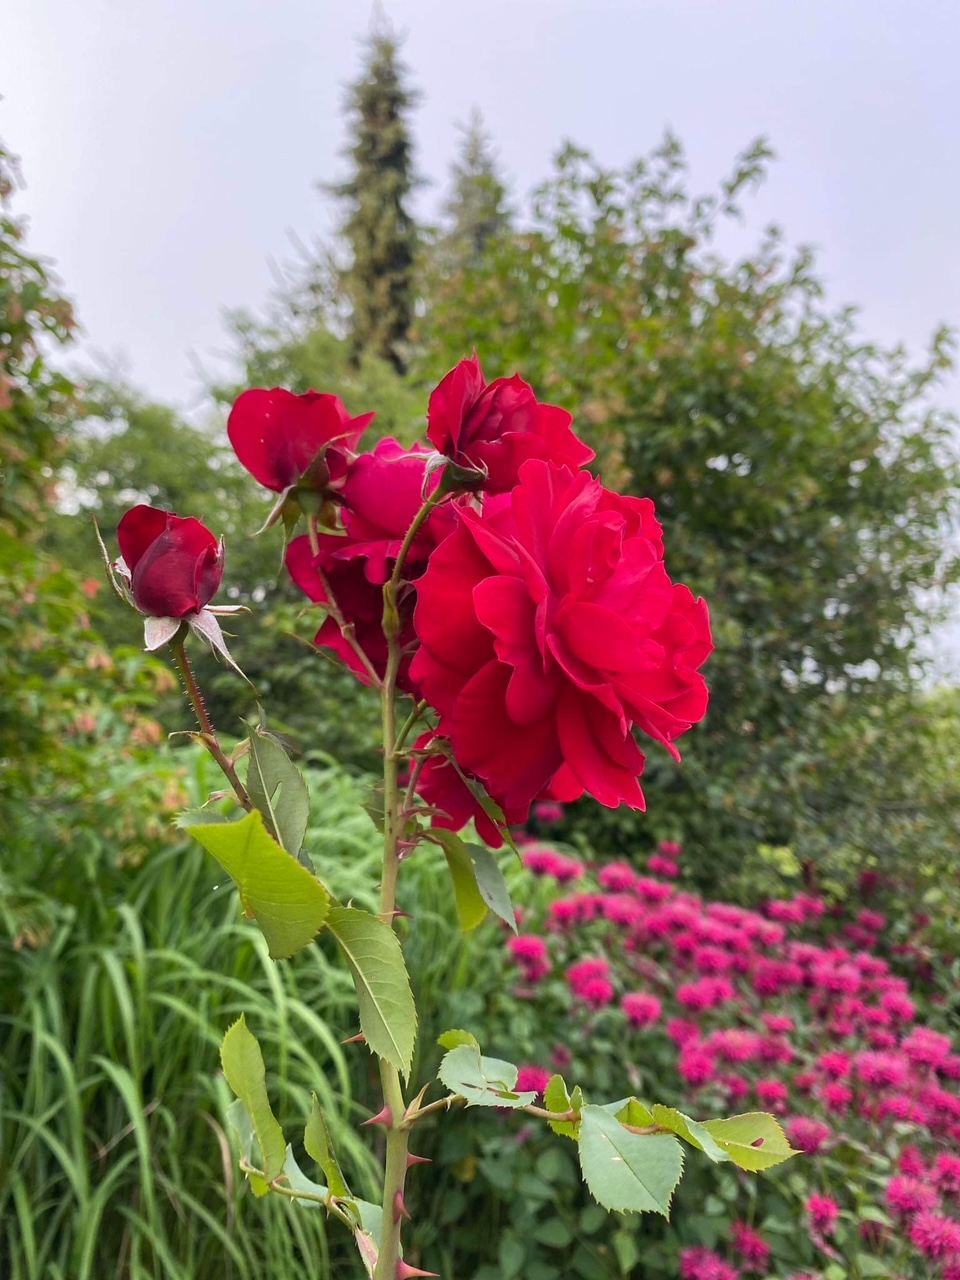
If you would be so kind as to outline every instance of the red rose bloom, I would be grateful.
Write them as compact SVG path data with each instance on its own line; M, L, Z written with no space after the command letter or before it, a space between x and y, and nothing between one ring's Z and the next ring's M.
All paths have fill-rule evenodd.
M342 512L346 536L323 534L317 536L318 554L314 554L306 534L291 541L286 551L286 566L294 581L313 602L330 604L321 574L345 623L353 626L356 641L381 678L386 669L387 643L382 631L383 601L382 586L390 575L404 537L422 503L422 492L429 454L425 451L408 451L393 438L384 438L375 449L351 462L342 490ZM403 652L398 681L400 689L409 689L409 662L416 639L412 619L415 592L411 584L424 572L429 554L453 526L455 517L448 506L434 510L413 541L405 562L399 604L401 624L400 644ZM352 644L342 634L334 617L327 617L315 637L316 645L333 649L364 682L369 674Z
M644 807L638 780L645 760L631 733L633 725L668 746L704 714L708 690L697 670L712 649L706 603L670 580L662 560L661 530L649 500L615 495L590 476L536 460L525 463L513 493L488 501L482 513L463 507L455 530L433 553L418 586L415 626L420 643L410 675L440 714L439 732L449 738L459 766L476 775L510 814L522 812L546 789L566 800L587 790L603 804Z
M545 459L575 471L594 457L594 452L574 435L571 414L559 407L538 402L531 387L518 376L499 378L487 386L476 355L461 362L444 377L431 395L428 408L428 436L437 450L458 464L487 473L482 488L489 493L504 493L516 483L521 464L529 458Z
M127 511L118 523L117 536L124 563L130 575L129 589L137 609L145 615L164 618L179 618L198 612L206 606L219 588L223 572L223 546L199 520L183 517L143 504Z
M418 776L417 792L425 804L438 811L431 819L432 826L458 831L472 819L481 838L493 849L503 845L503 836L496 823L488 814L447 755L438 753L424 760ZM414 744L415 749L425 749L435 736L429 731L420 736Z
M296 484L322 453L327 470L321 488L330 480L342 479L347 467L348 453L354 450L361 434L375 415L371 412L351 419L340 399L334 395L312 391L300 396L281 388L266 389L256 388L243 392L232 407L226 431L238 459L260 484L273 491L282 492Z
M383 584L389 577L404 538L424 499L424 487L429 451L419 446L407 449L395 439L388 437L379 441L371 453L362 454L351 462L341 492L343 524L350 538L341 549L341 558L364 557L369 582ZM417 578L423 571L427 557L440 540L453 528L455 518L449 505L435 509L416 535L406 557L404 578ZM434 488L439 478L435 475L429 488Z

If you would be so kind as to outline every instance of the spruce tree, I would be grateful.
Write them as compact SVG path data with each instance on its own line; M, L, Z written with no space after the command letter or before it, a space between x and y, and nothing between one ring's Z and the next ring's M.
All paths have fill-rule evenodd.
M412 166L412 143L406 117L418 98L406 83L406 69L398 58L399 42L382 19L368 40L363 72L348 91L347 106L352 136L347 151L353 165L353 177L332 190L348 207L342 230L351 251L351 262L343 275L343 286L351 309L350 330L354 360L368 352L390 362L400 374L407 368L404 352L412 317L414 298L413 274L418 232L405 204L415 182Z
M499 175L490 137L484 127L479 109L474 108L468 123L460 126L461 138L458 156L451 167L452 188L444 209L450 221L449 245L464 264L469 264L479 259L490 240L507 229L509 222L505 186Z

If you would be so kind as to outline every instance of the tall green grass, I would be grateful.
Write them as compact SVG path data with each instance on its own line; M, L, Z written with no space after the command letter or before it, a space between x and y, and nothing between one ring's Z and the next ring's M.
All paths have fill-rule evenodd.
M218 1042L228 1024L243 1011L263 1046L274 1105L290 1136L301 1132L313 1090L331 1119L337 1148L359 1195L376 1195L375 1165L355 1126L369 1112L356 1098L367 1068L362 1051L342 1049L339 1041L355 1029L355 998L349 977L322 942L281 965L270 960L256 927L239 917L235 892L202 850L173 835L135 867L117 867L116 849L102 848L103 874L111 893L91 893L68 905L49 940L31 947L0 940L0 1275L6 1280L283 1280L358 1274L351 1243L338 1229L326 1238L323 1216L272 1198L253 1204L237 1167L224 1112L231 1098L218 1071ZM331 767L311 770L314 816L307 847L318 852L318 869L338 895L366 906L376 874L378 835L359 807L364 785ZM191 751L189 784L197 802L216 781Z

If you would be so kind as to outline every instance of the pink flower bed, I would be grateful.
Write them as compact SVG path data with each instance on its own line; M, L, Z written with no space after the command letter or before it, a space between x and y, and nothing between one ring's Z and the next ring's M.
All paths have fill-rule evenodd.
M615 861L590 874L580 862L571 876L566 855L540 847L523 853L530 869L543 878L556 866L556 894L541 913L526 915L523 935L507 943L522 982L514 994L542 1004L545 1025L557 1000L567 1005L569 1037L543 1054L554 1062L573 1056L571 1080L589 1090L589 1079L575 1074L599 1034L629 1046L623 1054L626 1076L652 1061L672 1085L674 1101L695 1117L754 1110L777 1113L793 1146L806 1154L788 1167L801 1170L808 1192L796 1202L797 1227L813 1244L816 1266L845 1265L840 1235L890 1264L892 1276L960 1276L960 1055L947 1033L920 1020L907 982L881 953L886 922L880 913L863 910L846 926L816 897L802 894L755 911L727 903L706 901L676 885L672 866L657 877ZM807 1274L774 1269L761 1218L733 1222L718 1247L678 1246L677 1273L688 1280ZM655 856L677 865L676 847ZM851 1168L845 1180L835 1172L844 1160Z

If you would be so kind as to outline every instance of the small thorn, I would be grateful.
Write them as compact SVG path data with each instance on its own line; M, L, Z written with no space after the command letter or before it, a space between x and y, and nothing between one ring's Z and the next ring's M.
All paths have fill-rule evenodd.
M393 1125L393 1118L392 1111L389 1105L384 1105L380 1112L361 1123L363 1126L382 1125L386 1128L391 1128Z
M399 917L413 919L411 913L407 912L397 909L392 912L393 917ZM426 1274L435 1274L433 1273L423 1273Z
M408 1152L406 1159L407 1167L408 1169L417 1164L429 1163L433 1162L431 1158L421 1156Z
M413 1277L437 1277L439 1273L430 1272L415 1268L406 1263L402 1260L398 1260L396 1271L396 1280L412 1280Z
M365 1043L365 1035L361 1032L359 1032L355 1035L340 1042L342 1045L346 1045L356 1043Z
M394 1195L393 1206L393 1213L394 1221L398 1222L403 1218L410 1220L410 1214L406 1208L403 1195L402 1190L398 1189Z

